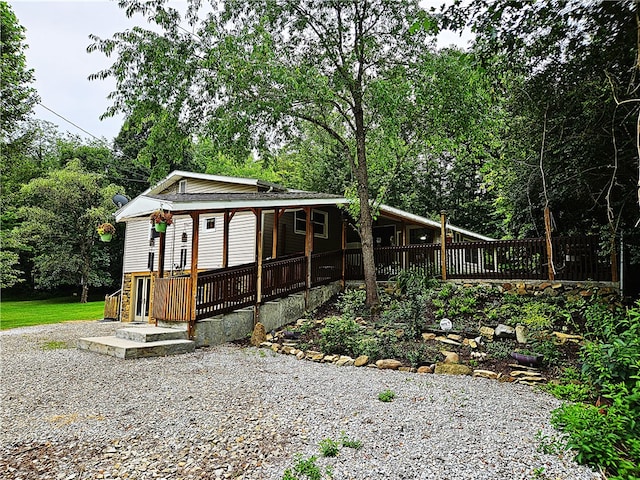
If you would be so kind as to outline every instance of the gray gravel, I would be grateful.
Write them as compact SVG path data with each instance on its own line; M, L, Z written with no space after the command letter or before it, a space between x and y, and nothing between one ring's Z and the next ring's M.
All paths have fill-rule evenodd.
M573 462L570 454L550 455L537 452L537 432L552 438L559 436L549 424L550 413L561 402L524 385L506 384L479 378L425 375L314 363L263 350L225 345L175 357L134 360L121 360L75 349L78 337L107 335L121 327L119 323L75 322L57 325L19 329L0 332L2 363L0 477L16 479L214 479L218 478L279 479L295 462L295 455L318 456L317 465L333 467L333 479L597 479L601 476ZM322 458L318 445L323 438L339 441L342 435L363 442L359 450L343 447L336 458ZM396 393L395 401L385 404L376 398L386 388Z

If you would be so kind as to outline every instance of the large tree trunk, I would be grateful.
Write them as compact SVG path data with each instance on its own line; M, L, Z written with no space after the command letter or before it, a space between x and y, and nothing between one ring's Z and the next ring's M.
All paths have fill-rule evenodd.
M373 243L373 220L369 196L368 185L369 186L366 156L365 138L364 117L362 106L357 103L354 109L355 124L356 126L356 141L357 163L355 171L357 182L357 189L360 206L360 233L362 248L364 276L366 291L366 306L371 307L379 303L376 280L376 270L374 258Z

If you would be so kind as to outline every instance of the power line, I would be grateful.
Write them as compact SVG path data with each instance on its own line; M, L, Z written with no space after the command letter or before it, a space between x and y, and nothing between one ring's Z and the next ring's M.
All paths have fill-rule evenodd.
M38 101L38 105L39 105L48 111L52 113L66 122L83 132L92 137L96 140L103 142L105 140L94 135L78 125L64 117L42 103Z

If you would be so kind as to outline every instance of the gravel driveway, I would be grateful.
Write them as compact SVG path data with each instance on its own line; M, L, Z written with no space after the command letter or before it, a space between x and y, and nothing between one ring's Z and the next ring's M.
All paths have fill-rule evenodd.
M318 455L317 465L333 467L333 479L596 479L600 476L572 462L568 456L537 453L537 431L551 438L558 435L549 425L549 412L561 404L558 400L523 385L507 384L479 378L427 375L319 364L252 348L245 349L226 345L175 357L123 360L75 349L77 337L108 335L122 326L117 323L77 322L0 332L2 363L0 477L4 479L215 479L220 478L281 479L285 469L293 466L297 452L306 457ZM318 444L327 437L337 441L344 435L363 444L359 450L343 447L336 458L321 458ZM380 402L377 395L388 388L397 394L393 403Z

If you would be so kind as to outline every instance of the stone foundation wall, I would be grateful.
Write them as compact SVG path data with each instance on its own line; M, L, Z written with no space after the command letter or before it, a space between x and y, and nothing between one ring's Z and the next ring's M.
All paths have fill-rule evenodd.
M521 295L531 295L535 296L544 295L555 297L562 295L569 299L584 298L588 298L596 295L601 296L619 296L619 284L616 282L588 282L566 281L554 281L554 282L534 280L506 281L502 280L487 281L485 280L480 281L454 280L453 283L464 286L475 286L481 284L496 286L503 291Z
M320 306L341 290L340 282L335 282L329 285L312 288L308 293L307 305L305 307L305 297L303 293L288 296L262 305L259 312L259 320L265 327L266 331L276 330L283 326L296 321L303 316L306 310L312 310ZM198 347L220 344L245 338L252 333L256 320L253 307L199 321L195 324L195 340ZM164 322L163 326L170 326Z

